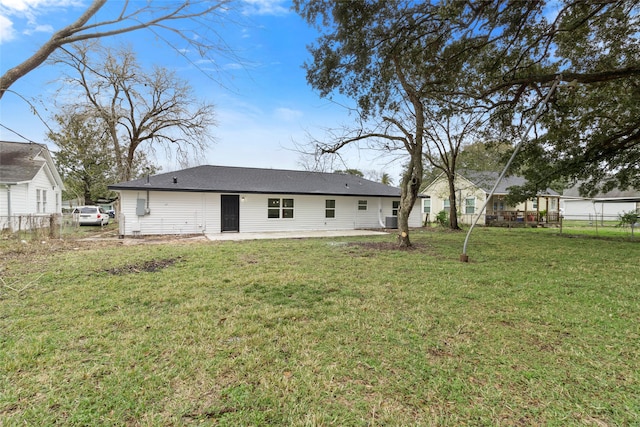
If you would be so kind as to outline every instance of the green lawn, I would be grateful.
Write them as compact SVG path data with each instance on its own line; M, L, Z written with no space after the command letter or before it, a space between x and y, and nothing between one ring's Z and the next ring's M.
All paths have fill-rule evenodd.
M559 236L551 229L475 229L468 246L469 263L458 262L465 234L433 230L413 233L414 250L395 250L393 236L325 239L123 245L118 241L103 243L36 241L24 244L0 240L0 425L208 425L365 426L369 425L604 426L640 426L640 242Z

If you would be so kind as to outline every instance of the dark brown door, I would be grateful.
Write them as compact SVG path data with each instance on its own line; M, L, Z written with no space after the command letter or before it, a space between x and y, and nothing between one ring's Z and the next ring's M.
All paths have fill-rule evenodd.
M221 231L224 232L232 231L239 232L239 195L221 195Z

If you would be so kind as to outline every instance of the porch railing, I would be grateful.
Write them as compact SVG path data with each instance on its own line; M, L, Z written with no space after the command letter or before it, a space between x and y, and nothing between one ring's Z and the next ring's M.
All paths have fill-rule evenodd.
M495 222L502 223L506 222L529 223L539 224L544 223L555 224L559 223L560 219L559 212L548 212L543 215L540 211L505 210L503 211L491 211L487 212L485 221L487 225Z

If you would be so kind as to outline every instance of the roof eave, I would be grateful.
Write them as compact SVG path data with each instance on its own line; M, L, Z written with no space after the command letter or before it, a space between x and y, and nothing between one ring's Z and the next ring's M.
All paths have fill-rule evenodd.
M312 192L275 191L236 190L207 189L195 188L171 188L143 186L122 186L114 185L108 187L109 190L118 191L150 191L173 192L200 192L211 193L234 194L272 194L295 195L337 196L356 197L376 197L399 198L401 194L394 195L351 193Z

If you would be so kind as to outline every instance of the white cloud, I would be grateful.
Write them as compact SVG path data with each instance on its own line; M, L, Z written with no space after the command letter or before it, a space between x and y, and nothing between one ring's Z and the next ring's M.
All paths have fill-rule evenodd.
M54 31L51 25L38 23L38 18L55 8L64 8L74 6L82 6L82 1L78 0L0 0L0 43L13 40L18 32L28 35L39 32L51 33Z
M289 122L294 121L298 119L303 116L303 112L299 110L295 110L287 108L277 108L274 112L274 116L278 119Z
M290 12L288 8L284 6L285 2L284 0L244 0L243 9L243 13L246 15L284 15Z
M40 32L41 33L53 33L54 30L52 26L47 24L43 25L34 23L35 25L31 28L26 29L23 34L29 35Z
M224 68L228 70L237 70L246 69L246 66L241 65L243 64L235 63L229 63L224 65Z
M13 24L10 19L4 16L0 15L0 44L12 40L15 36L15 32L13 28Z
M58 7L77 6L82 4L82 2L78 0L0 0L0 7L6 10L12 10L15 12L24 12L31 9L35 9L47 7Z

